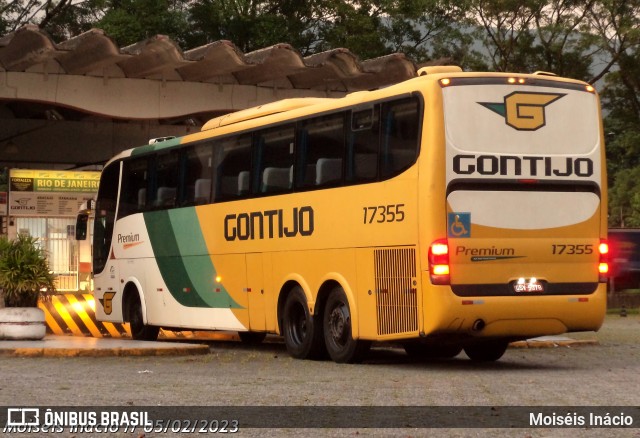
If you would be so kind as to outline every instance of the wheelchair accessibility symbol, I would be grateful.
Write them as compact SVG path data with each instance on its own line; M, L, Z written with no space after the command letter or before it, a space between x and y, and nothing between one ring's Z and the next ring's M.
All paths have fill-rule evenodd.
M448 237L463 238L469 238L471 233L471 213L462 213L454 212L452 213L448 213Z

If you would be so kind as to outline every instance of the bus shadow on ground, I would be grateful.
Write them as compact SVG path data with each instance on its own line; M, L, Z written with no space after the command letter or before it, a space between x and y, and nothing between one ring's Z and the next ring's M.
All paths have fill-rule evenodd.
M401 346L385 346L371 349L367 357L363 363L371 365L390 366L400 366L414 368L426 368L430 370L468 370L472 371L483 370L499 370L503 371L516 370L551 370L566 369L560 364L543 363L539 360L534 360L527 362L527 357L523 358L520 351L514 350L507 351L504 357L496 361L483 362L470 360L463 352L452 358L419 358L408 355Z
M499 370L503 371L516 370L558 370L567 369L563 365L526 357L530 352L526 349L510 348L500 360L493 362L480 362L470 360L463 352L452 358L418 358L408 355L400 344L391 344L374 343L362 363L355 366L392 366L396 367L425 368L432 370ZM189 340L207 344L211 351L221 351L263 354L271 355L275 357L289 357L282 337L269 335L264 342L254 344L241 342L236 335L229 335L219 339L207 339ZM340 364L332 363L328 356L317 360L301 362L328 362L336 366L354 366L349 364ZM180 339L176 341L184 342L188 340ZM532 349L533 353L540 349Z

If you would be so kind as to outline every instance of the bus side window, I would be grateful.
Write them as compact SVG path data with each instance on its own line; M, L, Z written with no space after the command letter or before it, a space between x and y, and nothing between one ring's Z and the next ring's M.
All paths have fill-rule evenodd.
M93 264L93 272L97 274L101 273L106 265L110 251L115 220L119 179L120 173L120 162L118 161L107 166L101 175L95 211L92 258Z
M335 185L343 183L344 177L345 135L345 120L347 112L338 113L309 119L301 122L301 137L304 141L303 153L299 154L299 163L297 170L305 173L297 179L302 188L308 188L326 185Z
M120 205L117 218L121 218L131 214L145 211L148 206L148 187L149 165L150 157L139 157L124 162L123 167L122 184Z
M212 144L208 142L203 144L198 144L187 149L181 158L180 197L180 204L185 206L206 204L211 202L212 170Z
M222 139L215 147L214 160L213 168L215 169L216 180L215 187L215 201L222 201L236 199L247 195L251 193L251 186L252 138L251 134L243 134Z
M371 181L377 179L378 168L378 164L380 112L380 105L375 105L375 107L352 112L347 174L348 181L353 182L362 182Z
M151 190L149 200L151 202L150 209L164 209L176 207L178 180L178 169L179 171L178 161L179 157L177 152L169 152L157 156L155 163L155 172L151 172L152 178L152 183L148 190Z
M420 115L420 104L417 98L413 97L390 102L383 103L381 121L382 119L382 140L381 173L382 178L388 178L401 172L411 166L417 158L421 122Z
M260 178L258 191L262 193L282 193L287 192L292 188L293 176L294 151L295 137L295 125L285 125L261 131L256 135L256 149L255 154L256 174L261 176Z

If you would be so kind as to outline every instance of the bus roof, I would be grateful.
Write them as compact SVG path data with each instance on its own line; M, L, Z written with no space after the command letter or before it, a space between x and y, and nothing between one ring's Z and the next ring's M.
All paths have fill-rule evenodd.
M285 112L296 109L329 101L335 99L325 98L291 98L254 107L223 115L210 120L202 127L202 131L210 130L244 121L258 118L278 113Z
M341 98L291 98L269 103L227 114L212 119L203 125L200 132L191 134L186 137L200 138L208 132L221 128L282 113L298 110L316 105L323 106L331 106L330 102L342 102L346 104L355 104L359 101L366 101L369 94L383 92L383 90L370 90L350 93ZM540 80L577 84L589 86L586 82L569 78L556 76L552 73L545 72L523 73L495 72L476 72L472 71L466 72L455 66L432 66L419 69L416 77L385 88L386 89L397 89L404 92L410 91L412 82L437 81L443 78L533 78ZM152 145L146 145L123 151L110 160L106 164L127 156L134 154L177 146L182 142L182 136L173 139Z

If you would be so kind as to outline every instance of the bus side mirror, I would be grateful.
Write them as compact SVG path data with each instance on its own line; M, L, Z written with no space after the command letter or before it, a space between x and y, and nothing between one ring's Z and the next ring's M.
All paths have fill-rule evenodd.
M86 240L87 234L87 227L89 216L87 213L80 213L77 217L76 225L75 230L75 236L76 240Z

